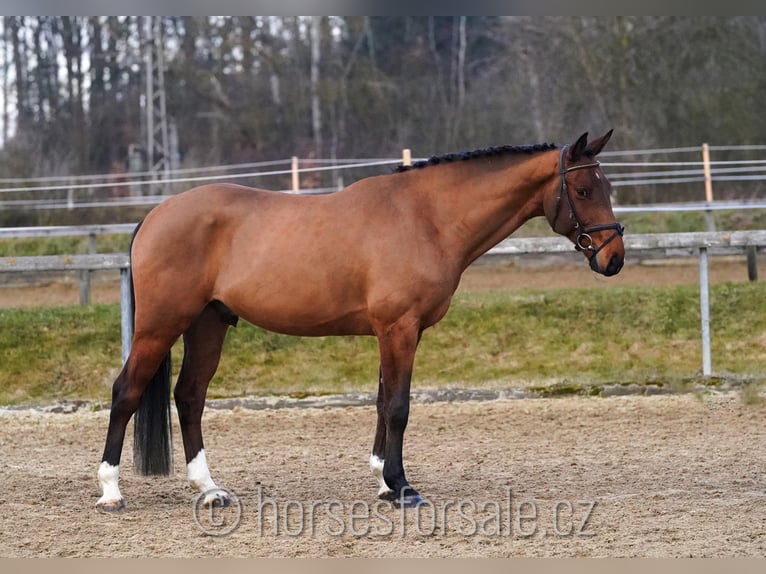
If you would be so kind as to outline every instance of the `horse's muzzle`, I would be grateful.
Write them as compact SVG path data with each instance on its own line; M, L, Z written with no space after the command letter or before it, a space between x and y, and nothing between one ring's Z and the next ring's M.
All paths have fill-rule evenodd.
M605 268L601 268L598 263L598 257L595 255L590 258L589 263L592 270L605 276L613 276L620 272L624 264L624 257L614 253L610 258Z

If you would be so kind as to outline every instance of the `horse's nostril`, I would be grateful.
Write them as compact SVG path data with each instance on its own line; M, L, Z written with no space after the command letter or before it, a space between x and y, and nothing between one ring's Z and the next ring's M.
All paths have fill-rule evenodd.
M611 276L617 274L621 269L624 263L624 259L618 255L614 254L610 259L606 269L605 275Z

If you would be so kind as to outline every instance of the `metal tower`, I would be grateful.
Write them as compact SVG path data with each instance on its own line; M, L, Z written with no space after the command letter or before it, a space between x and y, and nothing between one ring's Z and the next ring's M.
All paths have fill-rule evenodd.
M150 179L154 181L168 179L170 170L175 168L177 154L173 153L174 149L173 140L167 116L164 76L165 65L164 58L164 41L161 17L143 16L144 32L145 88L144 101L145 111L145 134L146 170L151 173ZM156 186L151 186L151 191L156 191ZM164 190L167 194L167 183Z

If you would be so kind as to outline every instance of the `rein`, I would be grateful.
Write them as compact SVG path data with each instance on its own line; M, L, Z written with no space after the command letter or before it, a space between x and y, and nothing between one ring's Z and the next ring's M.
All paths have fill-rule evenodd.
M587 227L582 224L568 190L566 179L566 174L572 171L598 167L601 163L597 161L592 163L577 165L566 168L564 164L564 157L568 146L566 145L561 148L559 164L560 186L553 221L557 221L560 209L562 194L566 197L570 213L570 219L574 221L574 230L580 230L575 242L575 250L589 252L589 260L595 261L594 257L609 243L618 236L622 236L625 228L617 221L610 224L598 224ZM600 246L596 247L590 234L594 232L609 229L616 230Z

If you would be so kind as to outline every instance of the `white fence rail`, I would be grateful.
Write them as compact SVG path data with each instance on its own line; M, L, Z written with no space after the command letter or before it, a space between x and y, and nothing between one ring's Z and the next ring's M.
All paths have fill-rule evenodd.
M155 205L181 189L208 182L237 181L252 185L269 177L269 187L292 181L289 193L330 193L342 187L344 170L354 170L354 179L360 174L372 175L371 168L378 169L425 158L411 158L410 150L402 150L402 158L313 159L287 158L278 160L180 169L168 173L166 179L159 179L153 172L132 172L69 176L51 176L28 178L0 178L0 209L29 210L67 209L118 206ZM608 151L602 153L603 163L614 188L644 186L668 185L698 188L707 203L713 203L713 184L731 182L766 182L766 145L712 146L703 144L699 146L659 149ZM315 181L320 172L331 172L331 186L311 189L312 185L302 186L300 178L307 175ZM681 156L681 161L663 161L663 157ZM634 159L660 155L660 161L649 158L638 161Z
M626 251L676 250L683 249L696 251L699 257L702 358L702 376L710 376L712 372L708 267L708 255L718 253L745 252L753 248L766 246L766 231L737 231L733 232L702 232L688 233L629 235L624 238ZM123 362L128 357L132 335L132 314L129 277L129 259L126 253L94 254L59 256L0 257L0 272L15 272L120 270L121 274L121 333ZM540 238L508 238L489 251L488 255L510 255L566 253L572 251L572 243L561 237Z

